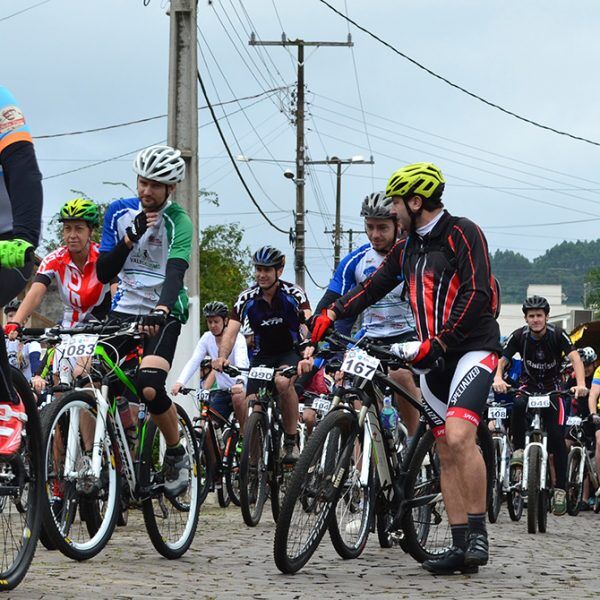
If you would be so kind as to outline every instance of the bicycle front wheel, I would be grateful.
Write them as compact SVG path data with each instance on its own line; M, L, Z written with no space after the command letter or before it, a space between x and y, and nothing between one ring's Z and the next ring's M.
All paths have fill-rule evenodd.
M490 523L496 523L500 512L502 501L503 492L502 487L502 481L500 475L502 463L502 447L500 439L494 436L493 441L494 453L493 451L494 474L494 480L492 485L491 498L488 504L487 512Z
M569 515L576 516L579 512L581 502L583 498L583 481L579 481L579 474L582 457L582 451L578 448L572 448L568 455L567 478L567 510Z
M168 559L179 559L189 548L195 536L199 517L200 504L199 453L192 424L185 410L180 405L175 405L177 410L180 442L188 456L190 467L187 488L175 498L170 498L163 493L163 477L162 468L166 446L164 438L154 423L150 419L146 422L141 446L142 450L141 459L140 480L145 495L142 506L145 525L152 544L161 555Z
M240 457L237 451L238 440L238 436L237 432L233 433L228 429L224 435L224 445L225 449L224 458L226 462L226 466L224 474L224 485L226 486L228 495L234 505L240 506Z
M274 557L276 565L284 574L294 574L305 565L314 553L327 529L332 512L344 486L353 449L358 430L356 417L342 410L336 410L328 414L311 435L291 476L277 524L274 542Z
M105 422L105 434L102 447L100 477L95 477L92 468L92 454L97 417L96 402L90 392L72 391L43 408L42 414L46 492L43 497L43 516L44 528L50 540L65 556L78 561L87 560L95 556L105 547L112 535L118 518L121 492L121 480L116 468L114 449L115 434L110 419Z
M16 393L23 403L28 420L24 426L24 434L19 451L12 456L0 458L0 471L3 483L0 499L0 525L2 532L0 544L0 590L12 590L24 579L35 553L40 528L43 485L42 436L37 405L27 381L21 373L12 367L10 373Z
M529 449L527 480L527 517L528 533L536 534L538 521L538 512L540 509L540 473L542 457L540 446L533 446Z

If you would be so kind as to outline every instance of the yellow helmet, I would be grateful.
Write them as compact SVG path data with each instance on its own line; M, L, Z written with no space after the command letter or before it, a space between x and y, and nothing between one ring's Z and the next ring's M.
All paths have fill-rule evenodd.
M388 182L386 188L386 196L400 196L404 198L408 198L413 195L418 195L426 199L434 201L439 200L444 189L445 183L441 170L433 164L424 162L408 165L399 169L393 173Z

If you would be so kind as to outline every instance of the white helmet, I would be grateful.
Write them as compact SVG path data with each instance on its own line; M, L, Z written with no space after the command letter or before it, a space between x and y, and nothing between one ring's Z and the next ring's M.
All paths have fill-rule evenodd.
M138 175L147 179L170 185L175 184L183 180L185 176L185 163L181 156L181 152L169 146L155 145L147 148L138 153L133 164L133 169Z
M597 359L597 355L593 347L589 347L579 348L578 352L585 366L593 364Z

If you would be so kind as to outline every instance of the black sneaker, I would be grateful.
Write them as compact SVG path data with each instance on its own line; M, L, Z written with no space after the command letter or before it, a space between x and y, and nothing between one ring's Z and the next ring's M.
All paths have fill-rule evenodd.
M443 555L438 558L424 561L422 565L424 569L434 574L439 575L470 574L478 573L478 567L465 564L465 551L455 546L451 546Z
M166 496L174 498L182 493L188 488L190 473L190 462L189 455L185 453L181 455L174 455L167 452L164 457L162 471L164 478L164 492Z
M465 553L465 564L472 566L482 566L487 564L489 557L489 546L487 534L482 532L470 530L468 531L466 540L467 546Z
M281 457L282 464L293 465L298 461L299 457L299 451L298 447L295 442L291 443L284 443L283 452L282 459Z

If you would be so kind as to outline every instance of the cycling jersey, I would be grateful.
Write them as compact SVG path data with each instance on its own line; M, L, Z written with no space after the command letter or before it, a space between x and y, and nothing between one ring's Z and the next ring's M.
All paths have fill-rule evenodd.
M36 274L34 281L49 286L53 279L57 284L59 296L63 304L64 308L62 327L72 327L84 321L90 317L95 308L101 306L110 291L110 285L99 282L96 275L96 264L99 253L99 245L93 241L90 245L87 260L82 272L74 263L66 246L58 248L44 258ZM94 314L98 317L103 315Z
M388 254L377 271L362 283L336 301L332 308L337 315L347 316L356 315L394 289L403 278L408 282L410 302L415 319L419 339L424 340L436 336L446 345L448 354L461 354L471 350L482 350L499 351L499 328L494 315L495 310L494 291L486 239L479 227L468 219L452 217L445 210L430 232L422 236L415 234L406 240L399 240Z
M381 338L401 335L413 331L415 327L415 323L409 303L401 299L404 284L401 280L398 285L382 298L366 309L363 314L362 330L365 336L372 338ZM368 243L358 248L346 256L339 264L329 285L328 290L341 296L345 294L358 284L364 281L377 270L386 257L373 249L372 245Z
M523 366L519 381L520 386L534 387L541 391L556 390L560 383L562 358L575 350L567 333L559 327L548 324L546 332L542 338L537 339L532 335L527 325L512 332L507 339L502 354L509 361L514 354L519 353L523 361Z
M296 285L279 280L277 289L270 304L263 298L261 290L257 284L243 291L238 297L233 308L231 319L242 323L247 316L250 326L254 333L254 340L258 355L273 356L290 351L300 339L299 329L301 321L300 313L304 310L310 310L310 305L303 289Z
M592 384L600 385L600 366L595 369L592 379Z
M117 292L113 298L112 311L132 315L147 314L155 308L160 298L169 259L181 259L189 264L193 233L192 222L182 207L171 201L167 201L164 207L159 211L160 215L158 222L154 227L148 229L129 253L119 274L119 282ZM100 251L104 253L113 250L126 234L126 229L131 226L135 217L143 209L139 198L117 200L111 203L105 215ZM170 314L184 324L188 317L188 298L186 290L182 286Z
M9 363L14 367L20 370L29 382L32 377L32 371L35 372L39 366L40 362L40 357L42 350L40 343L34 341L24 344L19 340L10 340L6 339L6 349Z

